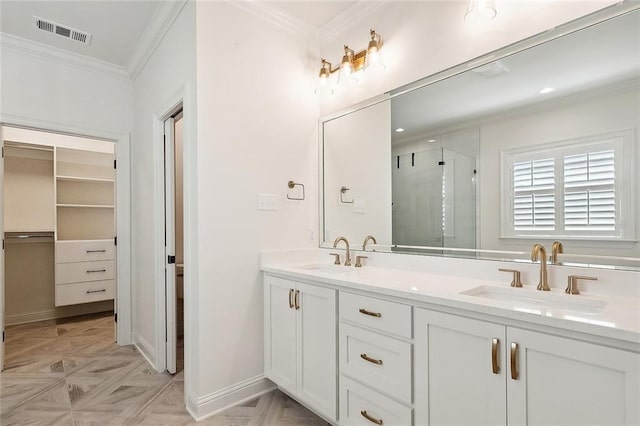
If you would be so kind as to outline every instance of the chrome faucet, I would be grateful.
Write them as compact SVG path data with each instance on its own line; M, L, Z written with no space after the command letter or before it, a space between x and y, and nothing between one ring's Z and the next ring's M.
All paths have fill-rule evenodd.
M351 266L350 249L348 240L344 237L337 237L334 242L333 247L334 248L336 248L338 243L341 241L344 241L346 245L346 257L345 261L344 266Z
M561 242L559 241L554 241L552 245L551 265L552 264L557 264L557 257L558 253L563 253L563 246Z
M369 241L371 241L374 243L372 244L377 244L376 238L371 235L369 235L365 237L362 247L363 251L366 251L366 246ZM374 250L375 252L375 249Z
M547 271L547 265L546 250L542 244L534 244L531 254L531 258L532 262L540 260L540 279L536 290L551 291L548 284Z

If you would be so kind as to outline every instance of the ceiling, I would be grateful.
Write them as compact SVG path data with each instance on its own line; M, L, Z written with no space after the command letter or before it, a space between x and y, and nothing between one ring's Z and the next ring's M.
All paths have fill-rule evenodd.
M299 20L316 30L319 30L345 11L360 2L357 1L328 1L270 1L264 2L267 6L289 16Z

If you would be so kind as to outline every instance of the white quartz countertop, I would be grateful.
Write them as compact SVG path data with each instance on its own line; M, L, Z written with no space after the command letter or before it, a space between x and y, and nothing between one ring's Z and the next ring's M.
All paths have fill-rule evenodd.
M567 295L562 288L552 288L550 292L537 291L534 284L520 288L511 288L507 282L440 274L370 266L359 268L334 265L330 263L263 261L261 269L268 273L282 275L294 279L310 280L338 287L345 290L359 290L406 299L408 303L420 302L538 324L640 344L640 299L635 294L629 297L618 295L589 294Z

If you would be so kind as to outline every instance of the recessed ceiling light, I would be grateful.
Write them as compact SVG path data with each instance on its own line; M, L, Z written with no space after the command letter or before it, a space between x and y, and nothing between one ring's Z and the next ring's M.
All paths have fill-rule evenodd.
M549 87L547 87L542 89L538 92L541 94L546 94L554 91L556 89Z
M430 139L426 142L431 143L433 143L437 141L434 139Z
M403 132L404 130L404 128L396 128L395 131L399 133Z

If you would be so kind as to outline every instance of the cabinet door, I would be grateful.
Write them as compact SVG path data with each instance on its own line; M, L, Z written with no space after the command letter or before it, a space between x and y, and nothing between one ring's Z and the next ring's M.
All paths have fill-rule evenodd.
M288 280L266 276L265 281L265 375L279 386L295 396L296 389L296 311L290 304L290 294L295 288L296 283Z
M415 374L414 378L416 394L415 407L416 425L506 425L506 374L504 353L505 335L505 326L416 308L415 323Z
M336 366L337 360L336 294L335 290L298 283L296 288L299 290L297 335L298 343L297 395L301 400L331 420L336 420L337 370Z
M514 352L516 369L509 368L508 389L508 420L510 425L638 425L639 419L640 355L602 346L515 328L508 328L508 344L516 343L518 348ZM511 377L517 371L517 380Z

